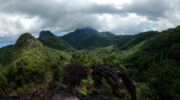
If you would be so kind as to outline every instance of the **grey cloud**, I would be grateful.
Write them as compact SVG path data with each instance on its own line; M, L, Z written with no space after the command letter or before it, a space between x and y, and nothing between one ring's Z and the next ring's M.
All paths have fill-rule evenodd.
M50 28L60 27L58 28L62 30L56 30L59 31L65 31L69 29L80 27L87 27L87 26L96 28L96 23L98 19L97 20L96 14L111 13L117 13L118 11L114 6L110 5L101 5L93 4L81 5L75 4L79 2L72 2L68 0L61 3L52 2L52 0L47 0L44 2L43 3L44 0L33 0L29 1L17 0L15 1L9 0L9 2L5 2L1 7L1 11L10 13L19 14L25 14L30 16L39 16L44 23L46 23L42 26L45 28L52 27Z
M0 37L0 43L1 43L14 42L16 39L17 41L17 39L19 35L10 35L12 36Z
M87 27L91 27L102 31L107 29L117 34L134 34L146 30L151 30L155 26L165 24L160 20L168 20L163 22L169 22L170 26L172 27L180 24L180 20L176 15L177 11L180 10L180 4L179 0L132 0L132 3L122 5L122 9L117 9L117 7L113 5L109 4L96 4L88 1L82 0L63 0L62 2L58 3L53 0L0 0L0 12L11 15L21 15L29 19L36 17L39 19L27 30L23 30L22 24L18 23L13 23L12 27L16 28L19 32L19 34L17 30L17 35L18 35L27 31L34 33L38 33L42 30L50 30L54 32L58 32L69 31L73 30L77 28ZM3 38L0 38L0 42L4 40L8 37L10 37L13 35L9 32L13 32L8 29L9 25L6 30L10 34ZM133 13L140 17L135 20L128 16ZM113 17L106 20L103 16L107 14ZM147 20L141 21L142 16L149 18ZM126 21L121 22L122 18L130 18ZM98 19L102 15L104 19L102 20ZM117 25L112 27L108 24L112 24ZM113 16L119 15L116 17ZM158 30L162 28L156 29ZM135 21L138 20L139 22ZM0 21L1 23L1 18Z
M174 12L176 6L177 8L178 4L176 5L172 5L174 6L170 5L175 2L172 2L173 0L132 0L134 1L130 4L124 5L123 11L126 12L135 13L141 15L146 16L151 19L153 20L157 20L159 18L165 17L166 15L166 13L170 12ZM179 1L177 0L175 0L175 1Z
M93 14L98 13L96 14L109 13L117 13L119 12L117 8L111 5L103 5L93 4L89 2L88 1L86 5L78 5L79 2L77 2L78 0L73 1L69 0L65 0L64 2L60 3L55 2L52 0L15 0L9 0L9 2L7 2L8 0L7 1L1 4L1 8L0 10L5 12L14 13L26 14L35 15L43 17L48 17L52 18L52 17L56 18L64 14L78 13L89 14ZM89 3L91 4L88 4Z

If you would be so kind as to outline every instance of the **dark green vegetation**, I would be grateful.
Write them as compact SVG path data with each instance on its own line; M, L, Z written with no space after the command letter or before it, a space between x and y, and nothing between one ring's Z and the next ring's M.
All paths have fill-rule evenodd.
M178 100L180 97L179 92L180 94L180 88L179 90L180 84L180 77L179 79L180 73L180 27L177 27L177 28L164 31L156 36L152 38L148 41L134 54L129 57L125 62L127 67L131 69L132 76L135 81L138 82L145 82L152 89L150 97L154 99L174 100Z
M3 88L4 92L0 94L2 95L7 93L13 89L14 89L21 92L22 88L27 88L25 89L36 87L40 87L47 82L45 75L52 72L57 69L52 67L57 66L63 66L65 61L69 59L69 56L64 52L49 48L44 46L36 39L28 33L26 33L21 36L17 41L15 45L10 46L0 49L0 57L1 69L0 73L3 80L0 80L0 81L4 81L6 82L1 82L6 86L8 86L5 91ZM2 88L1 87L0 92L2 92Z
M75 48L79 50L80 49L93 49L99 47L104 47L112 44L112 40L107 37L108 35L102 33L102 34L97 31L93 29L88 28L84 28L82 29L78 29L73 32L70 33L62 37L62 39L66 40L69 43Z
M39 38L40 42L46 46L48 46L48 47L60 50L72 51L73 49L73 47L68 43L60 38L56 36L52 33L49 31L43 31L41 32L40 33L40 37Z
M78 62L83 64L86 66L91 66L100 64L109 63L118 68L122 68L130 77L134 82L136 84L136 88L138 100L180 100L180 67L180 26L173 29L169 29L165 31L160 32L152 31L140 33L136 35L120 35L116 36L109 32L99 32L93 29L87 28L82 29L78 29L62 37L54 36L51 32L47 31L41 32L39 39L36 39L28 33L24 34L17 40L16 44L2 48L0 50L0 94L5 95L13 91L24 92L29 90L33 88L52 88L58 85L60 85L66 89L67 85L62 83L61 71L64 66L69 63L74 62ZM112 95L112 87L104 81L102 81L103 84L101 89L97 90L93 88L93 80L89 73L87 78L82 80L81 85L74 90L85 96L92 95L92 91L96 91L100 94L107 95ZM121 93L127 94L125 90L120 90ZM89 89L86 88L87 84L89 85Z

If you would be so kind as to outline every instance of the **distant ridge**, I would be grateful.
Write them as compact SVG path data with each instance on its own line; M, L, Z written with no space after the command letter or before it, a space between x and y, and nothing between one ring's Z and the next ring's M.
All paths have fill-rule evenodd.
M56 36L54 34L49 31L41 31L40 33L40 37L44 37L51 36Z
M93 49L99 47L103 47L111 45L112 43L111 39L107 38L107 37L100 34L97 30L90 28L84 28L80 29L77 29L74 31L63 36L62 35L62 39L63 39L69 43L77 49Z
M79 28L74 31L77 32L82 32L82 33L84 32L87 33L85 32L90 33L97 33L98 31L92 28L87 28L89 27L85 28Z
M106 37L112 37L116 36L116 35L112 33L107 31L108 32L99 32L100 35Z
M68 43L62 39L54 35L52 32L48 31L44 31L40 32L40 34L39 41L46 46L48 46L48 47L60 50L64 50L69 51L74 50L72 46Z

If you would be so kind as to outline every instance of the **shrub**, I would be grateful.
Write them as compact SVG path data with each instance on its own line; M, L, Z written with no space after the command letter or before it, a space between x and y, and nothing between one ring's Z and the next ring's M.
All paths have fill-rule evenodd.
M0 95L5 95L7 91L8 86L6 77L1 73L0 74Z
M44 79L44 75L45 71L42 68L38 67L21 66L20 66L13 66L9 67L9 68L6 75L8 80L7 80L10 85L11 88L16 89L20 87L22 87L26 84L34 83L39 84L43 83Z

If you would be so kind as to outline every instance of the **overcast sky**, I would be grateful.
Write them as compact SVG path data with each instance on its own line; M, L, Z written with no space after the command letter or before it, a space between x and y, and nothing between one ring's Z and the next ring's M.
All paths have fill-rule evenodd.
M180 0L0 0L0 43L13 41L21 34L25 32L38 33L43 30L49 30L53 32L68 32L73 30L77 28L91 27L100 31L108 31L112 32L116 34L134 34L145 31L152 30L156 30L160 31L162 30L180 25Z

